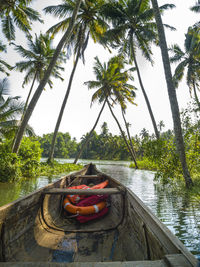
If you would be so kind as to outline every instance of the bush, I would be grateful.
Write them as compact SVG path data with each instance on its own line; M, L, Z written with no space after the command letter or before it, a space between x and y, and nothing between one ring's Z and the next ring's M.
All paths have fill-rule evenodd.
M40 143L27 137L24 137L22 141L21 146L19 152L19 154L11 153L11 149L12 141L7 139L4 143L0 144L0 181L3 182L8 182L16 180L20 178L21 177L34 177L38 175L41 156L42 151L40 147Z
M40 143L38 141L34 140L33 141L29 138L28 137L24 137L23 139L20 147L18 156L21 158L21 169L23 177L36 177L39 173L40 170L39 169L40 162L42 150L40 147Z
M22 176L21 167L21 163L19 157L14 153L9 153L1 152L0 155L0 182L11 182L17 179L18 179Z

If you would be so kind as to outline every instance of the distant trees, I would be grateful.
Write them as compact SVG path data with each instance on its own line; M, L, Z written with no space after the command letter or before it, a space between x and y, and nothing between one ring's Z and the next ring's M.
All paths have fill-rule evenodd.
M55 157L58 158L71 158L75 157L75 156L77 149L78 144L77 143L76 139L72 139L69 133L64 133L58 132L58 133L55 145ZM53 133L49 134L46 134L39 138L40 144L41 142L41 147L43 151L42 154L43 157L48 157L49 155L50 150L53 136Z

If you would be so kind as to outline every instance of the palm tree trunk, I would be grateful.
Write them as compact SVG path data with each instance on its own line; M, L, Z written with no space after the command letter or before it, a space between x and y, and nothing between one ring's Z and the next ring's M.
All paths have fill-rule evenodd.
M35 73L33 81L27 97L24 107L22 115L18 125L19 125L18 127L19 129L21 125L25 114L26 110L29 100L34 84L36 79L37 74L37 70L36 73ZM17 135L17 131L15 131L15 135L13 140L12 143L12 148L16 140Z
M117 118L114 113L108 100L108 98L106 101L110 110L111 113L117 124L119 128L123 138L126 144L128 149L135 164L135 166L137 166L137 162L136 161L133 153L129 145L125 135Z
M193 88L194 92L195 100L198 106L199 112L200 110L200 103L198 98L196 88L194 80L193 83Z
M133 58L136 69L140 86L142 90L143 96L144 94L145 101L147 105L148 110L150 115L154 130L155 134L157 139L159 139L160 135L158 130L157 127L156 123L151 107L148 97L144 88L140 73L140 72L137 62L133 47L131 47L133 56Z
M56 124L54 131L53 137L51 145L51 147L49 155L47 162L48 164L52 163L53 159L54 152L55 148L56 139L57 135L60 125L63 115L64 111L69 95L71 88L72 83L74 75L78 62L80 54L80 48L79 48L74 65L71 73L67 89L63 102L61 108Z
M22 119L20 120L22 120L27 108L30 97L33 89L33 85L34 86L37 75L37 70L36 73L35 73L33 81L30 89L28 95L24 106L24 110L22 115Z
M99 113L96 121L93 127L89 133L87 137L84 141L81 147L79 152L76 157L73 163L76 164L82 153L85 147L88 143L98 123L101 115L104 109L106 102L106 100L105 100L101 109Z
M67 30L63 36L58 44L51 61L45 73L43 78L35 92L24 115L24 117L21 125L17 132L16 139L13 146L12 151L14 153L18 153L18 152L23 135L26 127L34 109L46 84L55 65L58 57L64 45L68 41L71 36L74 26L78 11L82 0L77 0L69 26Z
M132 139L131 138L129 129L128 124L125 117L125 113L122 107L121 109L122 113L122 117L123 117L127 132L127 133L129 140L131 148L135 158L136 160L136 154L133 146ZM136 164L137 169L138 167L136 162Z
M184 179L185 179L186 186L189 187L193 184L188 168L186 160L184 143L182 133L181 123L178 103L175 88L173 82L170 64L167 46L164 30L160 13L158 5L157 0L151 0L153 7L155 17L158 30L158 32L162 57L165 74L166 81L168 90L168 94L172 113L176 142L177 150L178 151L182 167Z

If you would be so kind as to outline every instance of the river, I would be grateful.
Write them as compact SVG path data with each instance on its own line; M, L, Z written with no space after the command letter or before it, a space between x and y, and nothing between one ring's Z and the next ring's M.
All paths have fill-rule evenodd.
M129 162L115 161L93 161L92 162L96 164L98 169L118 180L132 190L153 212L185 245L194 255L200 259L200 207L193 199L193 201L186 195L178 196L168 190L165 190L153 181L154 173L149 171L139 170L128 168ZM33 179L24 179L17 183L0 183L0 206L19 198L60 178L61 175L49 178L47 177L41 177ZM87 164L92 161L85 160L83 160L79 163ZM72 160L65 160L61 159L60 162L72 162Z

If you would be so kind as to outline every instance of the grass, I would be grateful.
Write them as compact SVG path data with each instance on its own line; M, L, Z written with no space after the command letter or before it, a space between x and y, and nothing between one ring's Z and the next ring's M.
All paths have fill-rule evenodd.
M51 164L50 165L45 162L40 163L39 169L40 168L38 176L50 176L59 174L64 173L68 173L72 171L79 170L83 167L82 165L78 164L66 163L62 164L57 162L58 161L55 161Z
M153 162L146 158L145 158L141 160L137 160L137 164L139 169L144 170L156 171L157 169L157 165ZM128 166L131 168L135 168L135 163L132 163Z

